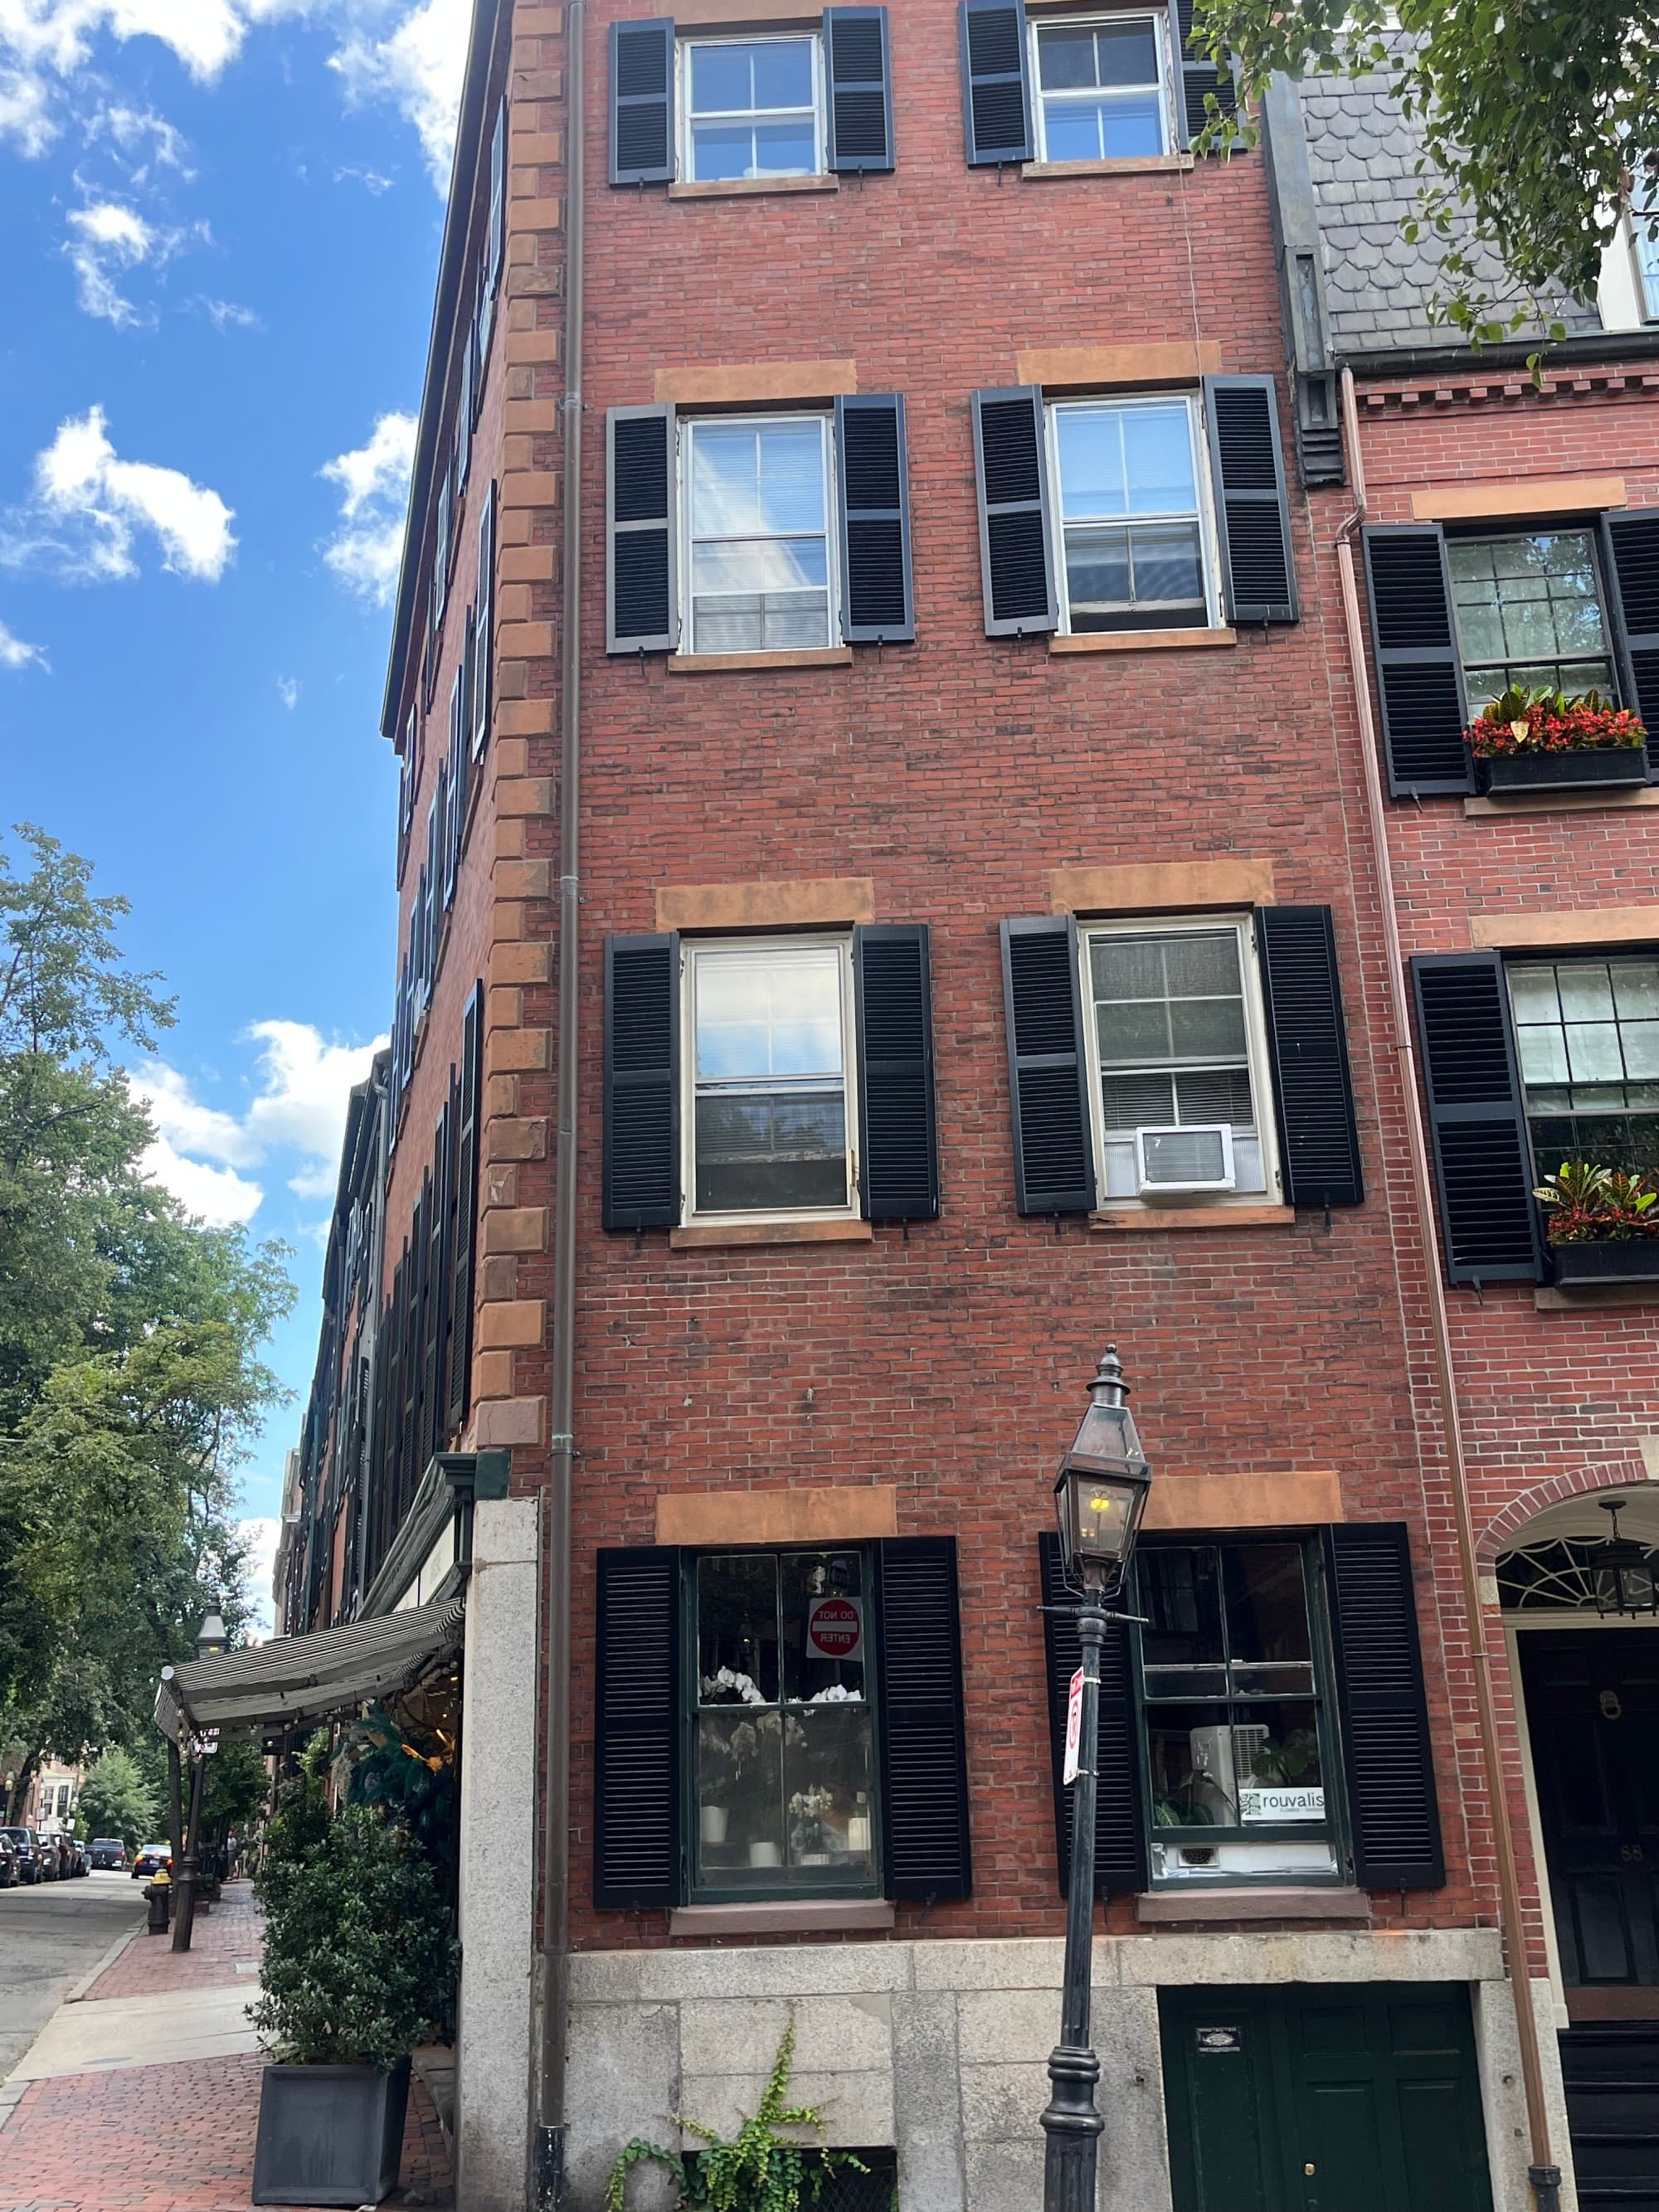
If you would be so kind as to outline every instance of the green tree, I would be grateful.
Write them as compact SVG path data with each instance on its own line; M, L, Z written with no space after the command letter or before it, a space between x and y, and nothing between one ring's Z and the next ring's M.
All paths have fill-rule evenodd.
M131 1850L153 1838L161 1812L157 1799L132 1754L116 1745L102 1753L86 1773L79 1792L78 1809L87 1836L119 1837Z
M1612 240L1621 210L1659 198L1659 18L1586 0L1517 7L1504 0L1197 0L1196 33L1217 56L1231 56L1240 91L1258 95L1275 70L1293 76L1383 73L1408 116L1422 131L1427 160L1413 223L1444 246L1441 309L1452 325L1485 343L1533 321L1551 328L1554 299L1594 299L1603 246ZM1513 284L1494 291L1480 270L1479 248L1495 253ZM1251 129L1224 119L1212 126L1217 144Z
M244 1738L223 1738L217 1753L208 1759L203 1798L204 1821L210 1833L221 1840L233 1832L243 1837L265 1802L269 1790L269 1778L264 1760L255 1741Z

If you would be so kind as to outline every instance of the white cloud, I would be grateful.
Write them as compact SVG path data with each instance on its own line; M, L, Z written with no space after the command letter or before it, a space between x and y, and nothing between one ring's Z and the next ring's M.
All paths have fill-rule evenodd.
M186 143L173 125L152 109L137 109L118 104L99 106L82 125L88 143L106 151L112 148L124 156L129 179L136 187L148 182L152 168L170 167L188 181L195 173L185 165Z
M246 1518L239 1523L237 1532L246 1549L247 1561L243 1586L244 1595L254 1615L254 1631L258 1639L268 1639L274 1632L273 1580L276 1553L282 1527L279 1519L275 1516Z
M385 38L354 32L331 61L354 101L379 96L393 101L418 133L434 183L440 192L447 190L454 132L471 21L470 0L424 0Z
M360 1048L326 1044L313 1024L270 1019L253 1024L249 1034L261 1042L264 1088L250 1107L246 1124L262 1150L287 1144L311 1156L331 1162L337 1158L343 1130L349 1091L367 1075L376 1051L388 1041L384 1036Z
M160 1138L184 1150L230 1165L253 1165L260 1154L239 1117L209 1107L197 1100L185 1075L163 1062L129 1074L131 1092L145 1104Z
M163 236L133 210L108 201L71 210L68 218L70 233L64 249L76 274L79 303L83 312L121 327L133 327L146 319L116 289L115 275L152 258Z
M380 197L392 189L394 180L392 177L362 165L347 165L333 171L333 182L337 184L346 181L360 182L373 197Z
M94 405L84 416L64 421L50 447L37 457L32 506L12 518L0 555L9 565L55 564L66 574L92 579L125 578L139 573L133 543L142 531L159 544L165 568L201 580L217 581L238 543L229 528L234 513L214 490L197 484L179 470L119 459L111 442L102 407Z
M189 303L204 314L221 335L231 329L258 330L263 327L262 319L256 311L238 303L201 296Z
M319 474L342 487L340 527L324 549L325 563L355 593L378 605L389 604L397 581L416 426L413 415L389 411L378 418L367 444L325 463Z
M0 668L14 670L33 666L47 672L49 665L43 649L27 642L12 633L3 622L0 622Z
M261 1184L241 1177L233 1168L214 1166L181 1156L165 1136L157 1136L141 1155L141 1170L147 1178L161 1184L191 1213L218 1227L246 1222L262 1204L264 1194Z
M276 688L280 701L284 708L291 712L295 708L301 688L298 679L285 676L276 678Z

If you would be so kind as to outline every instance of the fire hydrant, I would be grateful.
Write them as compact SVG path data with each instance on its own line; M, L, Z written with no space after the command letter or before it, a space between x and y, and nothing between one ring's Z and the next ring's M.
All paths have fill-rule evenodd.
M165 1934L168 1931L170 1920L171 1881L166 1869L162 1867L145 1887L143 1893L148 1903L147 1932Z

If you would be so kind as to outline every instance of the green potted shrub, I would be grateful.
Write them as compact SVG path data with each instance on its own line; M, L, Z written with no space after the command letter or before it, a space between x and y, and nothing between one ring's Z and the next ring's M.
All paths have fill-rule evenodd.
M1613 1170L1587 1161L1565 1161L1534 1193L1546 1212L1547 1238L1555 1280L1564 1285L1659 1279L1659 1179L1645 1172Z
M1618 708L1594 690L1570 698L1559 690L1510 688L1486 707L1467 732L1481 787L1488 792L1516 793L1644 784L1650 779L1645 728L1635 714Z
M351 2208L378 2202L398 2185L411 2053L416 2045L446 2025L453 2004L459 1952L438 1873L406 1827L369 1804L350 1804L332 1819L314 1775L271 1822L256 1893L266 1913L260 1996L251 2015L273 2040L277 2056L264 2070L252 2191L253 2203Z

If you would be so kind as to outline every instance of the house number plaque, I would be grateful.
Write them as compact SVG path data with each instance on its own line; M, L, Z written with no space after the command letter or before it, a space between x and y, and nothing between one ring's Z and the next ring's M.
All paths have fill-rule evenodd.
M1202 2054L1242 2053L1243 2045L1242 2027L1236 2026L1200 2026L1194 2030L1197 2051Z

